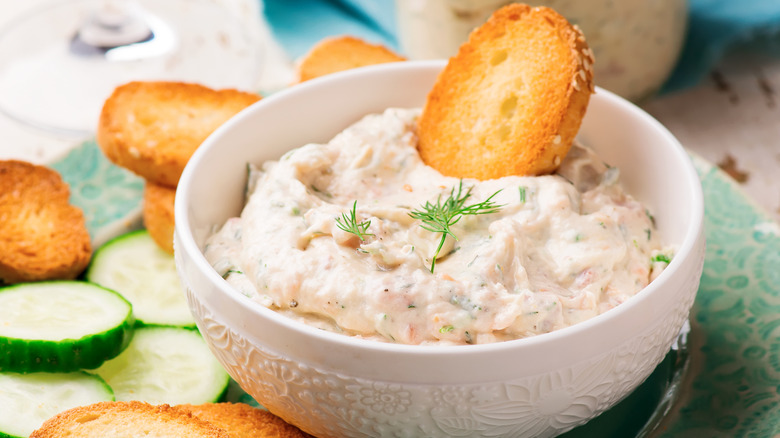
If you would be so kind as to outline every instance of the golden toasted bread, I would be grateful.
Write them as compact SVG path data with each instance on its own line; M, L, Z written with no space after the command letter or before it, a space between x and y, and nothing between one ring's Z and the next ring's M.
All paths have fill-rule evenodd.
M176 189L146 181L144 188L142 217L144 225L151 237L160 248L173 255L174 211L174 202Z
M260 99L259 95L230 89L216 90L196 84L176 82L131 82L116 88L104 104L99 120L96 140L106 156L114 163L130 170L148 180L158 184L172 187L176 186L185 165L193 153L205 138L232 116Z
M63 412L47 420L31 434L29 438L57 438L68 437L91 438L117 437L130 438L160 437L195 438L230 438L227 432L208 422L193 416L185 411L166 405L155 406L142 402L128 401L126 402L103 402L71 409Z
M317 43L312 49L299 60L296 67L298 82L303 82L318 77L333 73L363 66L391 62L405 61L405 58L395 53L389 49L381 45L372 44L358 38L347 36L339 36L326 38Z
M69 188L57 172L46 167L21 161L0 161L0 283L14 283L18 282L75 278L88 264L92 251L90 238L82 211L69 203Z
M489 179L512 175L535 175L553 172L567 153L583 119L593 88L592 53L579 29L551 8L512 4L497 10L485 24L473 31L439 76L428 96L419 121L419 152L425 162L445 175Z
M184 410L201 419L209 422L227 431L232 438L305 438L310 436L299 429L285 422L280 418L265 410L256 408L242 403L206 403L208 404L192 405L185 404L175 406Z

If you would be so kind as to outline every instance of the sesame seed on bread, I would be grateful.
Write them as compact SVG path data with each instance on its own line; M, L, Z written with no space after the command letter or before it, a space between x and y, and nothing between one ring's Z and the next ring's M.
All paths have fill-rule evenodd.
M117 165L128 169L149 181L175 188L188 160L197 148L214 130L240 111L259 100L260 95L231 89L217 90L193 83L140 81L118 86L104 104L99 120L97 132L97 142L106 156Z
M280 418L269 412L243 403L209 403L197 405L182 404L175 407L185 410L196 417L210 422L227 431L232 438L306 438L310 436L294 426L287 423Z
M187 438L230 438L228 432L183 410L166 405L156 405L135 401L101 402L67 410L47 420L31 434L29 438L57 438L68 437L91 438L117 437L130 438L168 437Z
M350 36L339 36L325 38L313 46L311 50L297 61L296 69L299 83L318 77L337 72L359 67L383 63L403 61L406 59L382 45L368 43L361 39Z
M69 203L70 189L56 171L47 167L17 160L0 161L0 284L57 279L72 279L78 276L88 264L92 251L90 238L82 211Z
M144 187L142 216L144 225L154 242L163 250L173 255L174 212L174 202L176 189L146 181Z
M486 23L473 31L439 76L428 96L419 121L419 152L425 162L445 175L486 180L511 175L535 175L553 172L567 153L578 130L594 88L592 70L593 56L580 30L551 8L512 4L497 10Z

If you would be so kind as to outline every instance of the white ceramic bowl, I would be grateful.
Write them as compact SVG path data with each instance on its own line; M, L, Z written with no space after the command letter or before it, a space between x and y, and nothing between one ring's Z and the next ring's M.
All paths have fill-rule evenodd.
M198 326L217 358L241 387L271 411L308 432L323 437L380 436L553 436L583 423L614 405L641 383L665 356L687 317L698 286L704 256L703 205L700 183L687 155L672 135L650 116L628 102L600 88L593 96L579 135L583 142L595 148L607 162L620 168L624 187L653 211L663 240L680 248L668 268L645 289L621 306L580 324L540 336L495 344L456 346L415 346L373 342L319 330L289 319L255 303L229 286L206 261L201 250L207 236L227 219L241 212L247 164L278 158L286 151L309 142L324 142L364 115L391 107L420 107L443 64L440 60L386 64L336 74L301 84L262 100L227 122L203 143L184 170L176 196L175 260Z

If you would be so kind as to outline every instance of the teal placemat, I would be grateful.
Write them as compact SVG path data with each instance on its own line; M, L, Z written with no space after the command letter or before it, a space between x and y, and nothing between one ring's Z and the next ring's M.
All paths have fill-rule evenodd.
M707 240L706 258L700 287L692 313L690 376L677 407L670 415L662 432L664 437L742 437L771 438L780 432L780 226L750 200L734 182L719 169L694 156L694 162L701 177L705 200L705 229Z
M85 214L86 224L93 241L93 246L97 247L112 237L139 226L140 220L144 180L132 173L109 162L94 141L90 140L83 143L73 149L62 159L52 164L51 167L58 171L69 185L71 193L71 203L81 208Z

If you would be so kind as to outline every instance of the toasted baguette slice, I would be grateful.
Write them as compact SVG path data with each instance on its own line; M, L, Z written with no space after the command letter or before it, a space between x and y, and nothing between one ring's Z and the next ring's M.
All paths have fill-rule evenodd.
M216 90L195 84L176 82L131 82L116 88L104 104L99 120L96 140L106 156L114 163L130 170L148 180L161 185L176 187L184 167L193 153L205 138L232 116L260 99L259 95L230 89Z
M389 49L381 45L372 44L358 38L347 36L340 36L326 38L317 43L312 49L299 60L296 67L298 82L302 82L332 73L369 65L392 62L404 61L405 58L395 53Z
M190 413L196 417L209 422L227 431L232 438L306 438L310 436L299 429L287 423L280 418L265 410L256 408L242 403L207 403L209 404L192 405L188 404L176 405L176 407Z
M423 161L446 175L486 180L511 175L535 175L554 172L568 151L584 116L590 96L594 89L592 72L593 56L581 32L551 8L512 4L497 10L486 23L474 31L441 73L429 94L419 121L419 150Z
M144 225L151 237L158 246L169 254L173 254L174 212L174 202L176 189L154 183L147 181L144 186L143 205L142 217Z
M42 426L31 434L29 438L57 438L68 437L91 438L117 437L130 438L163 437L192 438L230 438L227 432L204 420L195 417L185 411L166 405L157 406L135 401L126 402L103 402L71 409L63 412L45 421Z
M58 173L50 168L21 161L0 161L0 284L42 280L73 279L86 268L92 252L90 238L82 211L69 203L70 189Z

